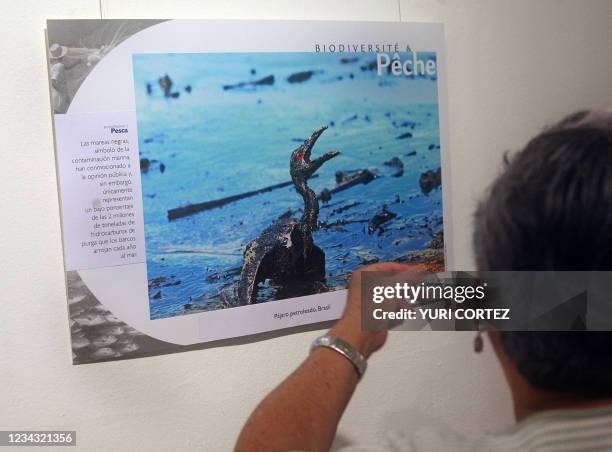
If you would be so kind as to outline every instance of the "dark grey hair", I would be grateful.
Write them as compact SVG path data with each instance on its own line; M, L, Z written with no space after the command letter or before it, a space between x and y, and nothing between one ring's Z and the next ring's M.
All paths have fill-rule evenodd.
M476 210L473 244L477 264L481 270L612 270L612 110L578 112L569 116L532 139L525 148L507 160L505 168ZM612 332L502 332L501 337L503 348L523 376L534 386L544 390L571 393L597 397L612 396Z

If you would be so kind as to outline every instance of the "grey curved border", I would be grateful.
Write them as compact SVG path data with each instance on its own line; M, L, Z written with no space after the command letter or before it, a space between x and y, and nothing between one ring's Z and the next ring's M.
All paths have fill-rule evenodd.
M140 332L116 317L92 293L76 271L67 271L66 276L66 281L72 353L73 364L78 364L122 358L129 358L144 355L179 351L185 347L153 338Z
M62 83L58 93L55 88L51 87L51 97L54 113L65 113L82 83L93 69L104 57L107 53L129 37L152 26L168 20L125 20L121 19L107 20L101 20L79 19L80 20L48 20L46 32L47 42L46 50L48 70L51 79L54 73L53 66L58 63L65 65L61 70ZM52 56L50 48L57 44L56 54L59 58ZM62 101L54 101L55 96L61 96Z

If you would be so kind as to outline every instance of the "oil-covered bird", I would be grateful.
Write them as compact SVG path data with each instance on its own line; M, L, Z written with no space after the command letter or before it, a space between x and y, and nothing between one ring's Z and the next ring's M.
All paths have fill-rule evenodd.
M325 277L325 253L314 243L312 233L318 229L318 221L319 205L316 193L308 185L308 179L327 161L341 153L337 151L331 151L311 161L312 150L317 140L328 127L322 127L314 132L303 144L292 152L290 160L290 173L295 190L302 196L304 204L303 214L299 220L288 216L282 217L266 229L246 246L237 292L239 303L243 305L254 303L258 284L268 278L281 286L294 281L322 281Z

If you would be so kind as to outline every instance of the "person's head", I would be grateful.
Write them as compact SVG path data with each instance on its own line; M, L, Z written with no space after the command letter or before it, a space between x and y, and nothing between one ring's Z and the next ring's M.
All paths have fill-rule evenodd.
M476 262L480 270L612 270L612 110L578 112L547 129L530 141L524 149L506 161L506 166L476 210L473 243ZM612 334L607 332L501 332L493 341L518 373L534 388L545 392L570 394L577 397L606 398L612 396Z

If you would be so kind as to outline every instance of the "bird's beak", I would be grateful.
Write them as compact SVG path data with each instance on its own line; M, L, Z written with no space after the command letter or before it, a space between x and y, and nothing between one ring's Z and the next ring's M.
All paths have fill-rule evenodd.
M324 162L329 160L339 155L340 155L340 151L330 151L325 154L318 159L317 160L321 159Z
M315 131L307 141L305 144L306 149L305 152L305 159L307 162L310 158L312 150L316 142L321 135L327 128L327 126L324 126L319 129Z
M327 161L335 157L341 153L338 151L331 151L329 152L328 152L322 156L315 159L311 162L309 168L311 176L315 172Z

